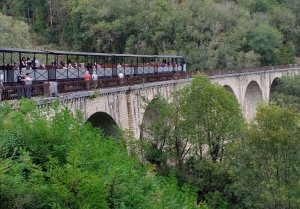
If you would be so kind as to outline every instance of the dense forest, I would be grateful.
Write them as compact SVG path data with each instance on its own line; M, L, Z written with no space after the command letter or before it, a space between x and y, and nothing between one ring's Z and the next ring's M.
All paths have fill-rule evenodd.
M0 116L6 120L0 120L0 209L46 208L85 209L99 208L103 209L124 208L172 208L176 209L189 208L197 208L196 197L191 187L187 185L179 187L175 175L171 173L166 177L156 176L154 170L154 166L140 164L137 158L128 156L124 140L117 141L111 138L105 137L100 129L94 128L89 124L82 124L82 118L80 113L73 115L70 110L62 107L57 103L47 108L38 109L32 100L22 100L15 106L20 108L12 111L9 104L1 104L0 109Z
M163 54L182 55L186 56L190 70L196 70L249 67L263 65L277 65L294 63L294 57L300 55L300 2L296 0L173 0L100 0L96 1L80 0L1 0L0 5L0 31L0 45L6 47L19 47L49 49L112 53L153 54ZM12 32L16 37L11 37Z

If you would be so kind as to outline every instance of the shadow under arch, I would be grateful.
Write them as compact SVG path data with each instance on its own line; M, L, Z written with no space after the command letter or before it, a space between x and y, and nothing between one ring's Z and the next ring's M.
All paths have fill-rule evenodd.
M244 104L243 109L244 115L246 120L249 121L255 116L256 112L257 103L263 101L263 98L261 89L259 85L256 81L251 81L247 86L244 98Z
M91 123L93 127L99 127L102 129L105 136L111 136L115 138L116 139L118 139L119 133L118 135L118 130L119 128L117 124L112 117L108 114L104 112L96 112L88 118L87 122L89 122Z
M235 95L233 89L228 85L224 85L223 87L230 93L233 93L231 94Z
M146 132L146 128L154 122L156 118L159 114L159 105L156 105L160 102L158 97L156 97L148 103L147 107L145 109L142 121L140 128L140 139L145 138L147 138L149 135L147 131Z
M167 107L167 100L159 96L154 98L154 99L150 101L145 109L142 121L140 128L140 142L142 146L141 152L142 160L146 160L152 164L156 164L158 169L166 162L163 156L164 150L167 131L165 126L168 125L169 121L168 114L166 114Z
M272 101L272 95L275 90L276 87L278 86L281 79L280 77L276 77L276 79L275 77L270 87L269 100L270 101Z

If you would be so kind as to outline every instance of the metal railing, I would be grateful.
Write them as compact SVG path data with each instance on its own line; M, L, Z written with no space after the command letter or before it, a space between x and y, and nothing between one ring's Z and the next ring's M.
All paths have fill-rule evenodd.
M295 64L291 64L291 65L271 66L265 66L248 68L230 69L211 70L202 71L205 75L210 76L222 75L233 74L237 74L253 72L258 72L274 70L287 69L291 68L295 68L299 67L299 66Z
M98 81L97 89L109 88L114 87L131 86L171 80L188 79L199 72L205 75L210 76L224 75L235 74L239 74L253 72L258 72L283 69L300 68L296 65L286 65L284 66L275 66L259 67L251 68L231 69L215 70L197 71L161 73L159 74L142 75L132 76L132 75L121 78L112 77L110 78L99 78ZM47 81L42 84L33 84L31 92L32 97L45 96L43 97L56 96L65 93L82 91L86 91L87 89L85 81L83 80L67 81L61 81L57 82L57 94L52 95L49 82ZM20 99L20 93L22 97L25 97L26 88L24 84L20 86L6 86L4 90L2 90L2 100L9 100ZM91 80L89 90L94 90L93 82Z
M26 91L27 89L25 85L20 85L18 86L6 86L5 89L2 90L2 94L1 99L4 100L12 100L19 99L23 97L25 98L26 96ZM43 83L45 84L34 84L30 87L31 89L31 97L50 96L49 91L49 84L47 83Z

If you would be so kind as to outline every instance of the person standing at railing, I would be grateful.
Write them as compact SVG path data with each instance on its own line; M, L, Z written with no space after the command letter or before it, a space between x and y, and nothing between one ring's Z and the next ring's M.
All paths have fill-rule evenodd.
M31 69L32 63L29 57L27 57L26 65L26 69Z
M25 80L26 88L26 98L30 99L31 97L31 95L32 81L35 79L31 77L30 73L27 73L26 76Z
M118 75L118 76L120 80L120 85L123 85L124 81L124 75L121 71Z
M18 67L17 62L14 62L14 65L12 66L12 70L19 70L19 65Z
M86 89L89 90L90 83L91 77L91 76L89 72L90 71L86 71L85 76L84 74L84 78L86 85Z
M40 62L38 59L37 60L35 56L34 56L31 63L32 63L33 69L38 69L40 66Z
M94 71L92 75L92 79L94 88L96 89L98 85L98 76L95 71Z
M16 83L17 89L17 99L21 99L23 96L24 95L25 97L24 81L25 83L25 76L24 72L20 72L22 73L19 75L18 74L17 81L17 85Z
M2 92L5 88L3 84L3 80L1 78L0 83L0 102L2 98L1 99Z
M27 64L26 58L24 57L22 57L20 65L20 69L22 70L26 70Z

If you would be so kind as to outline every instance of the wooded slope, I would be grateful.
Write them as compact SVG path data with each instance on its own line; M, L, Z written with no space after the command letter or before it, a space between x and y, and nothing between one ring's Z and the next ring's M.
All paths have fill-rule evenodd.
M300 54L299 44L300 40L300 1L296 0L238 0L232 1L210 0L106 0L90 1L86 0L1 0L0 5L0 12L15 19L11 24L20 24L20 20L29 23L33 48L61 49L65 50L112 53L155 54L178 54L187 56L189 69L211 69L248 67L262 65L274 65L294 63L294 57ZM2 46L9 47L15 46L11 42L3 41L7 37L0 33L0 42ZM7 30L2 22L8 21L6 16L0 16L0 24L3 30ZM15 29L20 34L25 34L21 30ZM20 48L25 46L19 43Z

